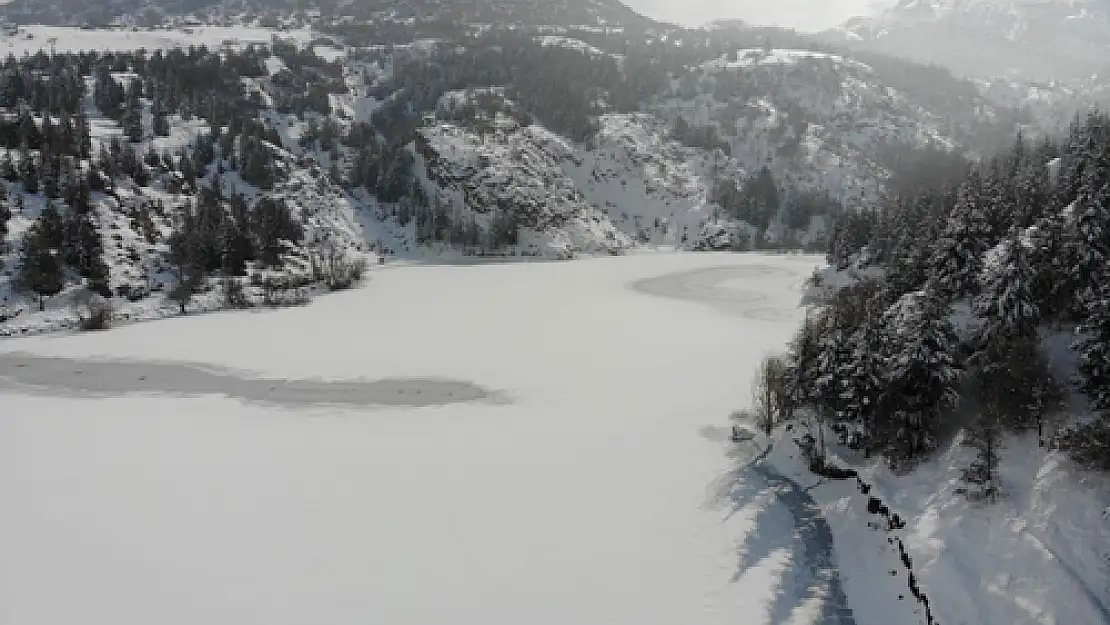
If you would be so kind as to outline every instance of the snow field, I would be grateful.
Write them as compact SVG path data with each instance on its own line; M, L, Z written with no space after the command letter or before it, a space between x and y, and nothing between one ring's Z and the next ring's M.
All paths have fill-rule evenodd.
M99 28L88 29L59 26L30 25L20 27L18 34L0 37L0 53L18 56L40 52L122 51L144 49L148 50L178 48L203 45L213 49L226 45L238 47L253 44L270 44L273 35L306 43L312 39L312 31L303 29L285 30L240 26L201 26L163 29Z
M785 513L760 532L784 532L781 551L738 574L738 548L772 538L750 535L752 518L765 506L732 510L714 496L714 485L733 468L720 441L702 434L747 398L747 378L763 353L780 347L802 314L797 307L800 284L818 260L812 257L635 254L627 257L551 263L395 267L376 272L365 288L322 298L309 308L204 315L122 327L107 333L7 340L0 349L52 356L180 361L239 369L257 377L332 380L435 377L468 381L506 394L512 402L411 409L270 408L217 396L178 398L142 393L109 399L0 393L0 493L13 512L0 518L0 621L30 625L82 621L140 623L361 621L399 623L772 623L768 608L785 590L792 530ZM743 319L703 303L651 297L628 286L649 277L729 265L782 314L776 321Z
M928 596L935 621L943 625L1036 625L1108 622L1107 547L1110 541L1105 521L1107 500L1104 476L1081 475L1062 455L1037 448L1035 435L1008 437L999 472L1005 496L993 505L971 503L956 490L961 486L960 473L975 453L956 441L907 476L894 475L881 463L864 461L857 453L834 447L833 455L841 465L857 467L874 495L907 522L907 528L889 532L868 525L883 519L866 511L867 496L859 493L855 480L827 481L810 474L790 438L802 436L803 428L779 431L768 463L812 494L832 528L845 588L859 622L924 623L924 612L908 591L906 572L890 539L902 539L922 591Z

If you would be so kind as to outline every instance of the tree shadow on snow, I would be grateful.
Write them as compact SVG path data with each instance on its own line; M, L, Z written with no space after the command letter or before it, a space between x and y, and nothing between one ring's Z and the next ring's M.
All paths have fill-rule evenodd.
M749 444L733 446L728 455L736 461L736 467L716 480L711 490L711 505L727 507L726 520L741 513L751 516L752 526L737 546L738 564L732 582L739 582L745 573L784 550L790 553L786 570L782 572L773 598L765 608L770 625L782 625L795 622L795 612L803 609L813 615L807 621L813 625L856 625L844 594L836 562L831 531L818 506L806 492L764 462L769 449L756 455Z

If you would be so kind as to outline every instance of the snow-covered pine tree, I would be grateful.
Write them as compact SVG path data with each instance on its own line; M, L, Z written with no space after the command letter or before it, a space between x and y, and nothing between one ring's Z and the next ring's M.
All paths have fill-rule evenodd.
M64 266L61 251L64 240L64 228L61 216L53 207L49 205L24 235L22 246L19 281L21 288L38 296L40 309L45 309L45 298L56 294L61 291L65 284Z
M22 181L25 192L29 194L37 194L39 191L39 169L32 154L28 148L24 147L21 151L18 166L20 178Z
M988 258L984 272L982 293L974 300L975 313L985 320L980 333L980 343L1008 340L1015 337L1027 337L1035 335L1037 326L1041 319L1034 288L1037 273L1031 263L1022 231L1015 227L1005 239Z
M1110 412L1110 266L1106 266L1101 274L1102 278L1098 282L1098 288L1088 296L1086 306L1086 317L1081 327L1086 336L1076 343L1075 347L1080 353L1080 372L1082 376L1081 386L1090 398L1095 408L1101 411Z
M1076 298L1072 305L1080 312L1094 293L1099 279L1103 277L1103 269L1110 260L1110 184L1103 180L1110 172L1099 173L1092 168L1087 171L1072 208L1065 233L1064 254L1069 266L1066 278Z
M1069 288L1067 277L1069 271L1064 250L1066 221L1063 215L1058 212L1052 212L1039 219L1031 230L1029 238L1030 242L1029 261L1034 270L1033 298L1044 320L1059 320L1061 316L1069 312L1069 307L1073 294Z
M8 202L7 186L0 182L0 253L6 252L7 248L6 238L9 232L9 222L12 216L12 212Z
M971 425L966 430L965 444L975 449L977 455L962 473L962 479L972 487L966 491L971 498L978 499L994 500L999 491L998 476L998 468L1002 443L1002 428L997 406L985 397Z
M1011 181L1012 190L1011 203L1012 223L1024 228L1032 225L1043 216L1050 203L1049 181L1048 172L1044 163L1038 162L1025 162L1015 173L1016 177Z
M973 172L968 181L961 185L953 211L948 218L932 251L929 267L930 290L948 300L960 299L978 291L978 279L981 269L983 256L990 238L990 230L981 200L982 184L978 173Z
M1110 267L1104 267L1098 287L1086 299L1086 317L1081 327L1086 335L1072 347L1080 352L1081 389L1088 395L1093 406L1100 413L1096 419L1067 431L1058 438L1059 447L1070 452L1073 458L1082 465L1103 470L1110 470L1110 280Z
M905 294L883 314L888 347L883 379L885 390L879 412L882 417L876 428L878 443L893 466L902 466L936 448L940 417L945 410L954 406L958 398L959 371L957 358L959 342L948 316L949 309L937 295L924 291Z
M838 374L841 381L841 395L842 409L846 418L852 425L849 442L864 449L867 456L871 453L876 426L876 411L884 391L882 378L883 348L881 317L869 313L850 338L851 353L844 363Z
M62 248L62 255L68 265L82 277L86 279L89 290L105 297L111 297L109 270L103 258L103 246L99 230L93 221L90 212L70 212L64 220L65 239Z
M789 365L788 378L790 410L814 405L818 398L813 382L818 376L818 360L820 356L819 342L821 337L819 321L807 313L806 318L789 347L787 359Z

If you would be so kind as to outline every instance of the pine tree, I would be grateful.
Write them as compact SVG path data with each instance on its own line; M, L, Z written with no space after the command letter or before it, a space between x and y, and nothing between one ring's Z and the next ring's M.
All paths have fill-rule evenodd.
M1067 265L1065 250L1065 219L1058 213L1050 213L1037 221L1030 238L1029 262L1033 269L1034 277L1032 288L1033 301L1044 319L1059 319L1061 315L1070 312L1069 308L1074 295L1070 288L1069 281L1070 269Z
M192 207L187 205L182 209L181 220L169 238L169 254L167 259L173 271L176 283L167 295L179 305L181 314L185 314L189 303L202 286L207 273L204 266L202 235L197 216Z
M1003 341L1015 337L1033 337L1041 318L1035 295L1036 272L1030 261L1029 254L1020 231L1014 227L1007 239L1000 245L992 266L988 266L983 291L975 301L975 312L986 320L979 335L982 342Z
M809 315L807 310L806 318L791 344L788 352L789 372L790 404L791 410L803 407L815 405L819 398L816 388L811 384L819 375L818 371L821 335L819 319Z
M998 468L1002 443L1002 429L997 405L992 397L982 397L979 412L966 432L965 443L976 450L976 457L962 473L963 480L975 489L967 492L972 498L994 500L999 491L998 476Z
M283 249L283 242L298 243L303 236L303 230L301 226L295 219L286 202L269 198L263 198L256 206L253 213L253 229L261 259L268 264L276 264Z
M1080 310L1092 295L1104 268L1110 261L1110 185L1098 180L1110 172L1100 173L1091 172L1085 176L1078 197L1073 206L1072 217L1066 230L1064 247L1065 257L1069 265L1067 280L1076 295L1074 306Z
M9 150L5 150L3 157L0 157L0 177L10 182L15 182L19 180L20 176Z
M89 212L71 214L66 223L66 241L63 248L66 261L79 275L86 279L86 285L92 291L104 297L111 297L109 270L103 258L104 254L102 242L99 230L93 222Z
M877 408L883 416L876 433L888 459L895 466L900 466L935 448L940 415L956 403L958 396L958 339L948 317L948 308L936 295L920 292L905 295L884 313L884 334L887 338L883 382L885 388L882 405Z
M78 147L77 154L81 159L89 159L92 155L92 146L90 125L87 116L82 112L75 117L75 133L77 136Z
M53 202L49 202L40 214L37 223L38 233L47 247L56 250L61 250L65 244L66 235L65 221Z
M166 137L170 136L170 127L167 114L161 102L155 102L152 109L152 131L155 136Z
M8 203L7 188L3 183L0 183L0 253L7 251L6 239L9 233L9 223L12 213Z
M1076 343L1075 348L1080 354L1080 372L1082 376L1081 387L1090 398L1094 407L1099 410L1110 412L1110 280L1110 266L1101 274L1105 277L1098 281L1098 289L1087 299L1086 318L1081 327L1088 335Z
M990 235L981 196L982 184L977 174L973 174L969 181L960 187L955 206L934 248L929 270L932 290L946 299L959 299L978 291L978 278Z
M854 443L865 450L865 454L870 457L877 431L878 406L882 404L885 387L883 380L883 350L884 338L882 333L881 318L868 307L864 319L851 337L851 354L838 373L841 380L841 398L846 417L855 424Z
M230 215L225 224L222 236L224 261L223 270L227 276L240 276L245 274L247 262L253 260L255 256L254 246L251 236L251 220L250 209L244 197L238 193L231 197L229 204Z
M1013 190L1010 202L1013 215L1012 221L1019 227L1024 228L1031 226L1044 215L1046 208L1050 205L1048 173L1043 163L1026 163L1016 170L1015 177L1012 181Z
M20 269L19 283L23 289L38 296L40 310L45 310L45 299L61 291L65 283L64 267L61 256L60 243L57 231L59 226L53 221L58 214L47 209L24 235Z
M29 194L37 194L39 191L39 171L34 159L29 150L24 150L20 157L19 168L20 178L23 183L24 191Z

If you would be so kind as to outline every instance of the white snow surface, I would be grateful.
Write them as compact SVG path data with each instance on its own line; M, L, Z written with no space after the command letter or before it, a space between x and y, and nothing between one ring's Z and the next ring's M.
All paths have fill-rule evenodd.
M1083 474L1070 464L1065 454L1038 448L1035 434L1006 437L999 471L1004 497L992 504L971 503L959 492L961 472L975 456L973 450L961 444L961 435L908 475L895 475L880 461L865 461L858 453L833 445L832 455L840 465L856 467L874 495L907 522L906 528L889 533L867 524L881 522L881 516L866 514L867 496L859 494L855 480L827 481L808 473L791 438L810 430L797 424L792 433L780 430L768 462L807 490L821 508L832 529L847 592L859 623L871 623L886 616L890 623L923 623L924 612L908 594L906 572L888 538L901 538L910 557L922 591L928 596L936 623L964 625L1041 625L1110 622L1110 585L1107 574L1110 538L1105 509L1110 503L1105 476Z
M762 354L780 348L799 322L801 284L820 260L811 256L641 253L563 263L396 266L380 270L360 289L318 299L311 307L191 316L91 333L10 339L0 351L70 358L186 362L243 370L246 377L331 380L440 378L470 382L498 392L508 400L422 408L278 408L214 395L170 397L144 392L139 378L133 395L91 398L66 391L64 378L49 388L0 390L0 497L6 504L0 527L0 622L27 625L91 622L138 624L364 622L400 624L456 623L509 624L615 623L642 625L772 623L767 606L792 589L792 516L765 497L736 509L715 499L712 488L733 469L715 425L747 398L747 380ZM739 546L768 545L765 556L738 572ZM797 605L797 623L805 623L806 606Z
M312 38L312 32L306 29L286 30L241 26L201 26L182 28L141 29L125 27L84 29L75 27L32 25L20 27L17 35L0 36L0 55L12 54L16 56L54 50L58 52L149 50L179 48L204 45L210 48L217 48L226 45L238 47L253 44L270 44L273 36L305 43Z

